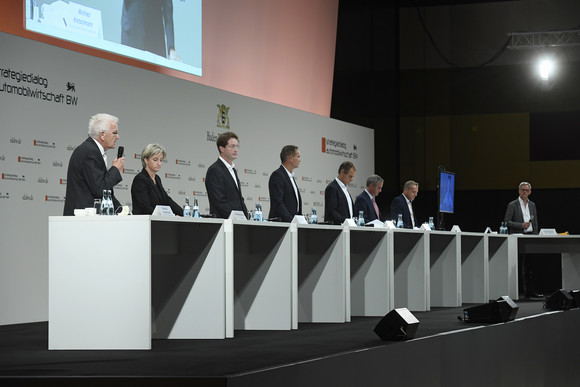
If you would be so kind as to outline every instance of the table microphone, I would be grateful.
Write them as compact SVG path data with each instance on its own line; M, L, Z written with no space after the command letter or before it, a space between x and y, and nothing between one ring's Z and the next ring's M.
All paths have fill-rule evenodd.
M118 149L117 158L119 158L123 157L124 149L124 147L123 146L119 146Z

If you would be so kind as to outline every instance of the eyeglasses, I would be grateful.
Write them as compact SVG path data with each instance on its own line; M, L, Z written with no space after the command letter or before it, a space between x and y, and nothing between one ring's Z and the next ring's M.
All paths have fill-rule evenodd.
M520 188L520 191L529 192L531 192L531 189Z
M227 147L231 149L239 149L240 147L240 145L228 145Z

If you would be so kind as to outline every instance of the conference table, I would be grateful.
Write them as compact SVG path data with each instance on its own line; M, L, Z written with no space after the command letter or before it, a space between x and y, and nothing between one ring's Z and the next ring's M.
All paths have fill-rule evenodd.
M109 216L49 217L49 349L151 349L151 339L224 339L234 337L236 330L297 330L300 323L348 323L352 316L383 316L394 308L405 307L412 311L427 311L434 307L458 307L465 303L484 303L505 295L517 300L517 253L560 253L562 257L564 287L580 288L580 236L533 236L361 227L349 225L314 225L297 222L279 223L224 219L142 216Z

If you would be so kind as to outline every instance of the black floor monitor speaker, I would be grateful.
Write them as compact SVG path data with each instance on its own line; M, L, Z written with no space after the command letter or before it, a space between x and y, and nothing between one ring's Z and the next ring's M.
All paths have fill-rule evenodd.
M509 296L503 296L487 304L484 304L464 309L463 322L481 323L497 323L511 321L515 319L519 307Z
M580 307L580 290L576 289L577 290L573 290L569 291L569 293L572 297L574 301L573 304L572 308L576 308Z
M389 341L395 341L413 339L416 333L419 323L419 322L411 312L406 308L398 308L391 311L381 319L374 329L374 331L382 340Z
M548 309L557 310L567 310L573 307L574 303L574 297L569 293L562 288L554 293L546 299L545 307Z

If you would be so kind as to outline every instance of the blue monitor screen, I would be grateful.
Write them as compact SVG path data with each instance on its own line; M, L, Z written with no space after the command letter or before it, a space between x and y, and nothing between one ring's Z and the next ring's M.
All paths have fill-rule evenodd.
M27 30L103 50L198 76L202 76L202 0L146 0L25 0L26 19L25 26Z
M455 179L455 174L452 172L440 171L439 179L440 183L439 198L439 212L448 213L454 213L454 201Z

